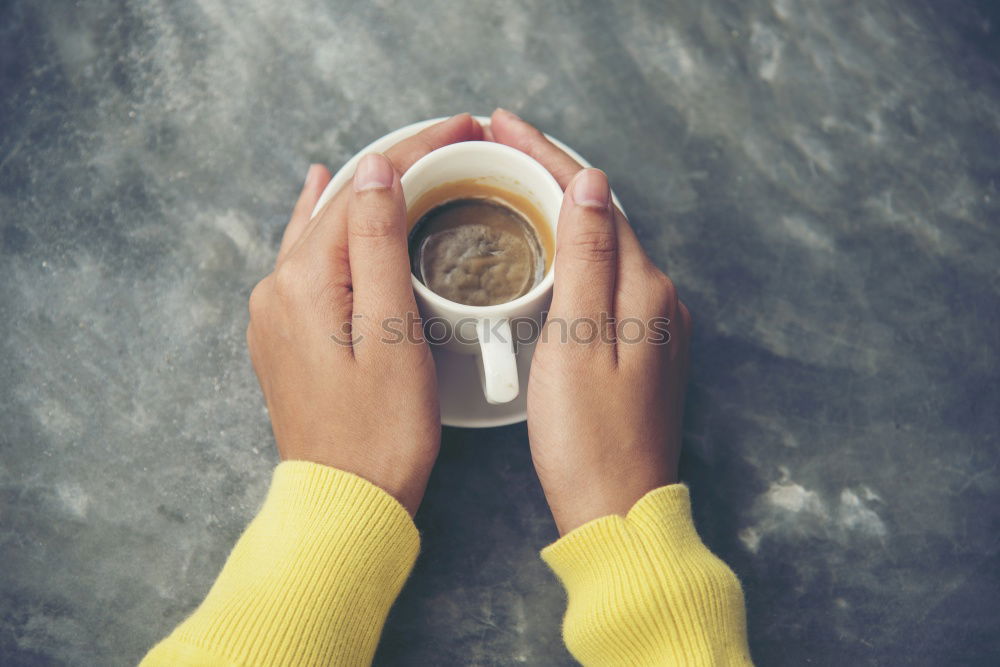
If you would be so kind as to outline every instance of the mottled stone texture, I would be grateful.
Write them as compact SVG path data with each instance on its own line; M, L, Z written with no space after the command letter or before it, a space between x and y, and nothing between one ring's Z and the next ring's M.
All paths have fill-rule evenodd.
M264 408L244 349L245 303L252 284L269 270L286 216L310 160L337 166L368 141L413 120L504 105L570 143L609 173L648 252L674 277L697 322L683 465L703 537L745 581L752 651L760 665L994 664L1000 649L1000 453L1000 191L1000 12L994 2L743 0L631 2L224 2L220 0L88 0L84 2L4 2L0 12L0 664L124 665L133 663L203 597L232 544L261 501L276 458ZM379 665L564 665L572 662L558 638L564 595L535 553L556 535L531 466L524 425L484 431L445 429L442 455L419 517L424 553L386 627Z

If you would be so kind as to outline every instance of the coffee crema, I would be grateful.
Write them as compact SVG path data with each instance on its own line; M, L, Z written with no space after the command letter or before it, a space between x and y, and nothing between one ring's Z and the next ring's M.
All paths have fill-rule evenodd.
M449 300L466 305L487 306L509 302L527 293L542 281L551 263L553 245L549 228L538 209L525 198L493 186L470 180L445 184L426 193L410 210L409 254L414 275L431 290Z

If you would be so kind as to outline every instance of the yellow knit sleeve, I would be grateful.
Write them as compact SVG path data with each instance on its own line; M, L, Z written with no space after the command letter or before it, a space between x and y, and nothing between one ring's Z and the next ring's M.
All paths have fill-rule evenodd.
M543 550L541 555L563 583L569 599L563 625L563 636L569 651L584 665L644 666L649 665L752 665L747 644L744 601L740 584L734 573L704 546L693 525L687 486L676 484L655 489L640 499L625 517L615 515L599 518L574 530Z
M275 472L265 504L237 543L205 600L173 633L150 651L141 664L145 667L165 665L370 665L387 614L412 568L419 549L419 535L407 511L386 492L358 476L318 464L296 461L280 463Z

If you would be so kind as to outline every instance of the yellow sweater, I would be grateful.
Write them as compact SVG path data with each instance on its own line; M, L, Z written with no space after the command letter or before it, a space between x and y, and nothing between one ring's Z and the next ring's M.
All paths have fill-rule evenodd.
M383 490L352 474L316 464L296 461L279 464L263 507L238 542L210 592L196 611L144 657L143 667L189 665L366 665L371 662L386 617L419 552L419 534L405 509ZM638 501L626 517L606 516L576 529L543 550L542 557L561 579L570 600L562 628L570 652L585 665L750 665L746 639L743 596L737 577L702 544L693 526L687 487L673 485L654 490Z

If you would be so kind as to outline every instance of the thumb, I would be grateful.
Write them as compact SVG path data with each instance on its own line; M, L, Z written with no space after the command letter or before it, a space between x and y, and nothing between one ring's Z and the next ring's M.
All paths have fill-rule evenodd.
M598 318L603 314L613 314L618 255L617 232L610 201L610 189L606 175L598 169L584 169L577 173L569 183L565 192L557 228L557 246L555 258L555 280L552 309L553 313L569 318L590 317Z
M388 317L402 317L408 312L417 312L410 277L405 207L399 178L390 161L381 154L368 154L360 161L354 175L352 191L349 195L348 216L348 247L354 303L354 313L370 320L367 325L377 325L380 319Z

